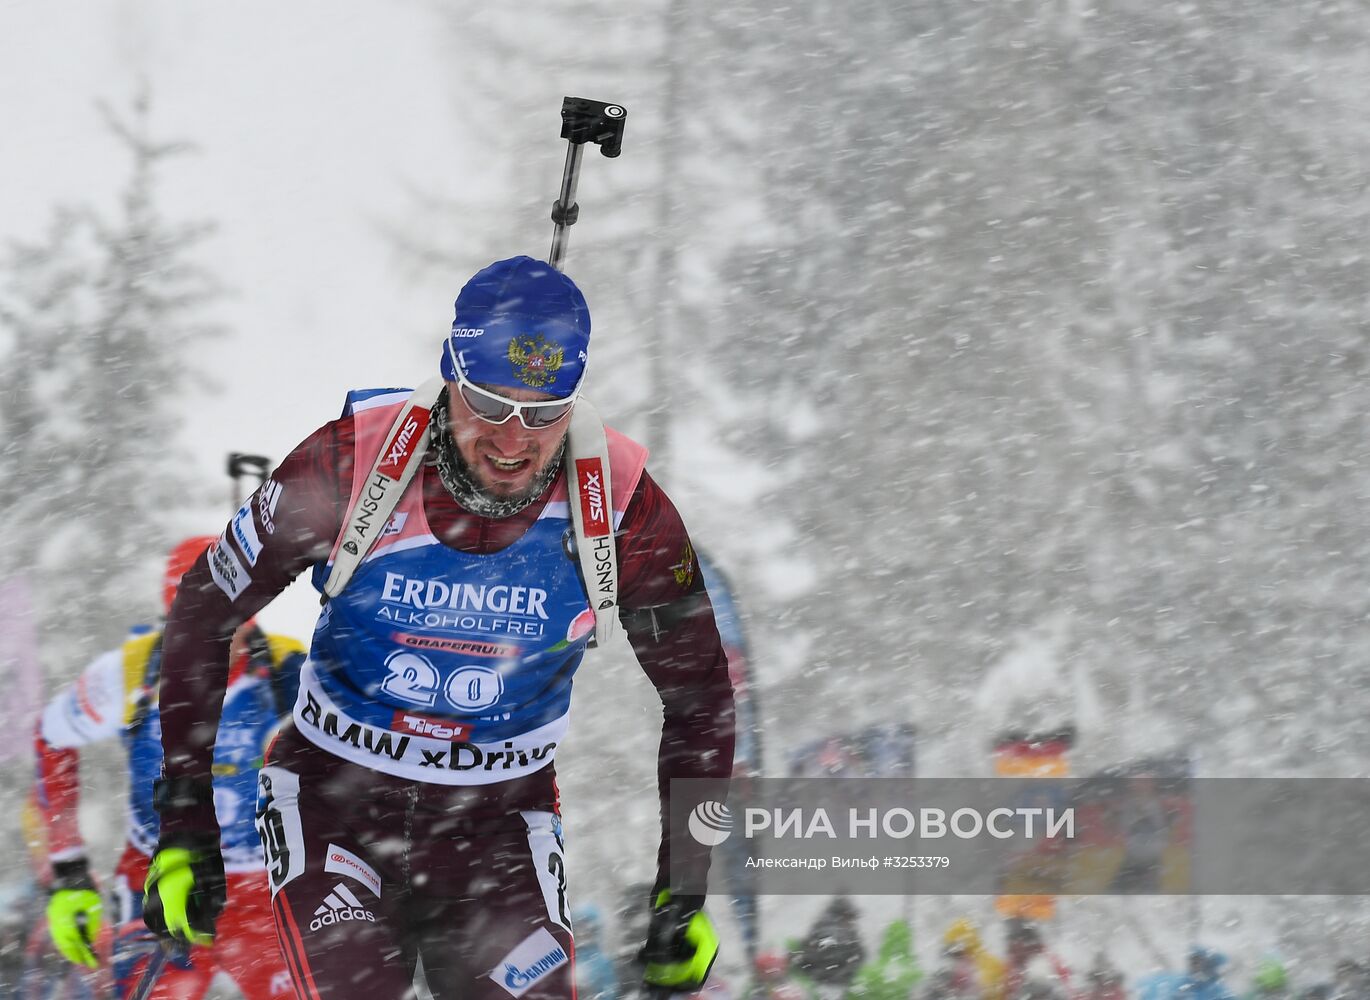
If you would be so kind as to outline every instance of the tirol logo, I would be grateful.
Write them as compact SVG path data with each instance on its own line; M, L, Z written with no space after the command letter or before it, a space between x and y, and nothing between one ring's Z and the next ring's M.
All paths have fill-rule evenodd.
M688 828L691 835L696 841L705 846L712 847L717 846L726 841L732 832L733 820L730 810L721 802L707 800L695 805L688 818Z
M507 954L490 974L488 978L499 984L513 997L520 997L551 972L568 962L568 955L565 949L544 926L531 934L513 950Z
M575 459L578 490L580 496L582 516L585 534L589 537L607 536L609 532L602 461L596 457L588 459Z
M326 926L331 926L342 922L355 921L375 922L375 918L345 884L338 883L316 910L310 925L310 931L317 931Z
M459 742L465 741L473 726L450 719L434 718L401 710L394 713L390 728L396 731L435 739Z
M540 389L552 383L563 363L564 351L541 336L517 336L511 339L507 353L508 360L513 364L516 376L529 387Z
M421 408L415 408L406 418L382 452L384 458L377 468L378 472L392 479L397 478L407 462L416 443L422 439L422 433L426 428L430 412Z

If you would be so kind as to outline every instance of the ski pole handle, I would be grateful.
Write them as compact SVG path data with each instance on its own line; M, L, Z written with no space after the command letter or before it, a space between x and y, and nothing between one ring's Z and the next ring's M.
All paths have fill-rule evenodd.
M568 146L558 198L553 204L551 217L555 227L548 262L555 268L561 271L569 236L569 227L577 222L579 209L575 196L584 144L588 142L600 146L603 155L612 158L620 155L623 133L627 113L624 106L564 96L561 112L562 122L561 137L567 139Z
M265 456L233 452L229 452L227 460L227 474L233 479L233 491L231 499L231 507L237 507L245 497L240 488L240 480L243 475L250 475L256 477L258 487L268 478L271 470L271 460Z

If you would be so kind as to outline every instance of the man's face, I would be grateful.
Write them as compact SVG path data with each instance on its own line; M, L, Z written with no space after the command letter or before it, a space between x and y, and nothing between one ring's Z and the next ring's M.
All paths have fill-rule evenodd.
M502 423L494 424L475 415L465 401L456 383L448 382L450 429L456 448L478 488L493 498L503 500L522 500L541 479L541 475L556 458L569 425L569 421L565 416L546 427L531 430L525 427L517 414ZM488 391L515 402L549 401L557 398L533 389L483 386Z

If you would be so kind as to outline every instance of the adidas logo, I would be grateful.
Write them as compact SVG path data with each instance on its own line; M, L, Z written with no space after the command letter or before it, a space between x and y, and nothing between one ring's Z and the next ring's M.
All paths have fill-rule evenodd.
M316 910L310 926L310 931L317 931L323 927L342 922L360 920L375 922L375 916L364 907L361 901L343 884L339 882Z

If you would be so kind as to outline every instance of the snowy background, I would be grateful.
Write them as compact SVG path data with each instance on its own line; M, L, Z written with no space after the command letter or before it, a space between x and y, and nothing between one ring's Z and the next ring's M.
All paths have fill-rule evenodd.
M216 532L233 507L222 463L230 450L280 457L337 410L347 387L413 384L432 373L456 289L478 266L515 253L545 254L563 155L557 114L563 94L623 102L630 114L622 158L586 157L567 268L585 290L597 322L590 392L614 425L643 440L698 542L732 578L748 629L770 774L784 773L788 749L833 730L905 720L917 726L920 775L987 775L997 732L1076 725L1076 773L1157 753L1186 753L1202 776L1364 776L1370 581L1366 257L1370 9L1347 2L1088 0L736 3L712 14L680 1L495 4L344 0L218 5L151 0L0 0L0 457L0 580L23 581L35 610L7 603L9 635L33 628L47 696L134 623L154 618L163 552L183 534ZM651 876L655 700L624 646L585 664L561 774L580 895L610 901L629 880ZM1139 925L1174 959L1195 934L1250 959L1275 951L1320 978L1338 955L1362 955L1366 916L1358 901L1185 902L1180 919L1156 901L1064 908L1054 935L1080 961L1107 944L1131 971L1155 965ZM317 599L299 584L261 616L267 627L306 637ZM86 833L107 858L118 848L119 802L90 793ZM988 900L933 900L917 907L925 945L959 911L989 919ZM5 824L30 778L22 738L5 744ZM6 733L25 733L33 710L12 657ZM798 932L815 911L768 902L770 940ZM89 772L117 782L117 750Z

